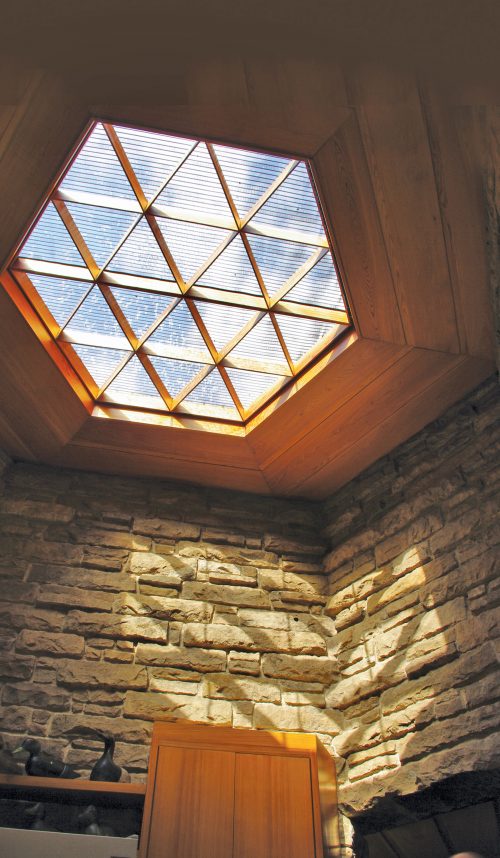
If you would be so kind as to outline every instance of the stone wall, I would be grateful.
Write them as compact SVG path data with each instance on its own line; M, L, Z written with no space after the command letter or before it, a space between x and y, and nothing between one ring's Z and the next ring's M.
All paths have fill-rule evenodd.
M329 499L325 506L330 550L325 559L330 596L325 612L334 619L337 633L332 642L331 655L337 658L340 675L326 695L327 705L343 713L343 731L333 742L340 769L342 803L350 812L364 810L386 793L410 793L454 773L500 765L499 729L500 725L500 607L498 496L500 484L500 407L498 383L492 379L468 398Z
M321 512L317 506L162 482L123 479L17 464L4 471L0 502L0 631L3 641L0 671L4 683L1 699L0 728L7 749L18 743L20 733L41 736L44 746L86 771L101 744L84 732L89 726L110 731L118 738L117 759L135 780L144 776L153 719L179 718L211 723L319 731L328 743L341 727L336 713L325 708L325 694L337 669L326 650L335 625L324 613L326 583L321 564L327 546L320 534Z
M4 744L9 749L26 733L40 736L44 744L86 772L102 745L84 731L90 727L111 731L118 739L117 758L134 780L144 777L153 718L179 718L238 726L316 732L337 758L343 809L350 814L365 810L386 792L410 792L457 771L500 765L498 742L500 682L497 659L499 646L498 511L500 412L497 382L493 380L322 504L279 500L149 480L129 480L19 464L6 467L0 484L0 617L2 690L0 720ZM345 825L346 853L350 834Z

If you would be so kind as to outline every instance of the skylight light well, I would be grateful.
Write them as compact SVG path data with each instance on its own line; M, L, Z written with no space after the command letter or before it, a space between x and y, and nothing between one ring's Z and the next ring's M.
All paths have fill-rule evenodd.
M15 257L11 270L94 399L102 407L135 409L244 423L339 337L350 324L307 163L300 160L96 121Z

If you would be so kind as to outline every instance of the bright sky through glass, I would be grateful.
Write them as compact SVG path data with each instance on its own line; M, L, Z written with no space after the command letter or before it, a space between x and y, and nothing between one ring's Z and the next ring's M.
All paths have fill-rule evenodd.
M95 400L101 404L243 422L336 340L350 323L306 162L290 158L98 122L93 126L14 260L12 270Z

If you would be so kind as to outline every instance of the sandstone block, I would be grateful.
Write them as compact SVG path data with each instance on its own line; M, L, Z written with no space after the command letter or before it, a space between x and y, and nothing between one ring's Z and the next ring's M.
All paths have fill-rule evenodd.
M230 652L228 656L228 669L230 673L250 675L259 675L260 671L260 658L259 653Z
M222 566L216 571L209 571L208 576L209 582L213 584L232 585L246 587L257 587L257 583L256 571L254 576L247 574L242 574L238 567L230 564L225 564L229 569ZM251 570L251 567L245 567L246 570ZM237 571L230 571L232 569Z
M142 577L146 575L151 577L162 575L169 581L169 585L174 586L179 582L194 578L196 571L196 559L184 558L171 554L166 556L159 553L147 552L132 552L129 557L128 568L129 572Z
M311 692L305 691L301 692L297 691L291 691L282 693L282 700L284 705L299 706L309 705L319 708L325 708L325 695L321 692Z
M0 512L5 515L10 515L21 516L25 519L29 519L38 521L68 523L74 518L75 511L72 507L50 502L28 500L24 499L19 500L6 498L2 498L0 502Z
M188 720L192 722L197 722L219 724L231 724L232 718L232 708L230 702L223 700L207 700L199 697L177 694L163 694L151 692L144 693L133 691L128 691L125 699L124 712L125 717L134 718L141 718L145 720Z
M89 728L105 733L111 733L117 741L122 741L144 745L149 745L152 731L152 725L144 720L130 720L120 717L89 717L83 714L66 713L68 714L57 714L52 718L50 726L50 735L55 737L88 735Z
M199 683L194 681L183 681L180 679L173 679L165 678L158 674L150 675L149 690L152 692L160 692L168 694L178 694L197 695L199 688Z
M311 706L289 707L279 706L268 703L257 703L254 708L253 721L254 727L259 728L319 733L335 736L342 730L344 724L342 715L333 709L318 709Z
M299 615L282 611L240 609L238 614L239 622L242 626L249 626L247 627L275 630L302 631L307 632L309 628L308 620L311 618L303 618Z
M204 678L202 692L204 697L229 700L243 700L257 702L279 703L281 695L279 689L271 683L264 680L246 678L224 674L209 674Z
M184 645L190 647L202 647L228 650L232 649L237 650L268 652L280 652L298 654L323 655L326 653L326 645L320 636L311 632L291 632L261 629L238 628L226 625L218 625L186 624L184 631Z
M207 571L203 561L215 560L225 563L231 563L241 566L248 566L260 568L278 568L278 556L274 553L248 547L243 548L227 545L214 545L206 542L195 545L188 543L179 543L178 552L181 556L196 556L200 558L200 571Z
M418 567L407 574L400 577L392 584L381 591L368 597L367 608L368 613L372 614L404 595L412 593L416 604L419 598L419 589L425 584L426 580L425 571L423 567Z
M135 582L128 574L117 572L105 572L98 570L81 569L81 568L34 564L32 568L30 578L35 581L51 583L55 582L61 585L83 588L87 590L101 590L113 592L130 591L135 591Z
M133 523L133 528L134 532L155 538L180 539L198 539L201 532L201 527L197 525L191 524L185 522L166 519L153 518L135 517Z
M136 534L125 531L113 529L109 529L104 526L93 528L79 528L75 533L77 543L113 549L124 549L128 551L147 551L150 547L150 540Z
M140 664L184 668L205 672L224 670L226 663L226 653L222 651L195 648L190 649L169 645L160 646L153 644L138 644L136 654L136 662Z
M336 661L327 657L294 656L285 654L269 654L262 657L262 671L264 675L276 678L280 678L302 682L319 682L323 684L329 684L338 672L338 665Z
M280 599L285 605L290 604L298 604L310 606L318 605L326 605L327 601L327 597L318 593L308 592L298 592L294 590L282 590L280 593Z
M80 587L71 587L53 584L40 588L36 604L48 607L56 607L88 609L95 611L110 611L113 603L113 595L109 593L87 590Z
M84 662L66 661L59 666L57 674L58 682L65 685L72 686L94 687L99 686L114 688L146 689L148 682L147 669L143 667L136 665L108 664L104 662Z
M310 556L317 555L323 556L325 552L326 546L324 543L316 542L309 542L304 538L300 537L298 538L277 533L273 533L264 535L264 547L268 550L278 553L286 553Z
M244 607L270 607L270 602L268 594L258 590L240 586L218 585L209 583L197 582L186 582L183 587L182 592L182 596L187 599L198 600L215 604L222 604L239 606Z
M186 622L209 622L213 613L213 607L203 602L178 598L170 598L159 596L149 596L143 595L139 597L131 594L123 594L116 599L113 606L115 613L120 614L143 616L151 616L159 619Z
M2 579L2 587L1 598L2 602L27 603L34 603L38 592L38 585L36 584L13 580L9 579Z
M97 635L105 637L142 641L165 641L167 636L167 625L161 621L147 617L126 615L120 615L101 613L88 613L80 611L72 611L68 614L65 624L66 631L92 636Z
M71 697L69 693L65 690L51 686L44 686L40 684L26 682L22 682L15 685L5 685L2 694L2 703L7 706L11 705L22 706L27 705L34 708L55 711L66 711L70 709Z
M35 662L35 658L20 658L11 653L0 653L0 677L9 680L25 680L30 678L33 672Z
M56 656L64 656L74 658L79 658L83 655L84 649L84 638L77 635L53 632L49 633L45 632L23 629L18 637L16 644L16 649L20 652L32 653Z

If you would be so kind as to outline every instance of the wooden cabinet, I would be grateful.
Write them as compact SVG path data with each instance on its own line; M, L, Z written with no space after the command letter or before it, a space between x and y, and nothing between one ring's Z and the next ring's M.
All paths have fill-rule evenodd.
M334 858L340 854L339 847L334 766L331 757L314 736L176 724L155 724L153 735L139 857L144 858L286 858Z

